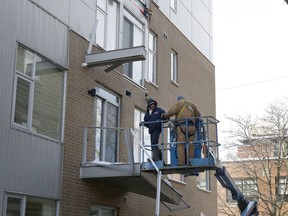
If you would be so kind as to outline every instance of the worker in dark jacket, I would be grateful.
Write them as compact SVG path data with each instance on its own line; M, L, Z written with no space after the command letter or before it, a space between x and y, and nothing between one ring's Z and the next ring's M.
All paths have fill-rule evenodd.
M178 96L177 101L166 113L162 115L162 118L168 118L172 116L175 116L177 129L176 128L177 138L177 145L178 165L180 165L181 166L185 164L185 147L186 143L190 143L188 146L188 157L193 159L194 155L194 144L192 143L195 139L195 134L196 130L195 125L195 117L200 117L200 113L195 105L191 102L187 100L182 96ZM188 141L186 140L186 136L188 137Z
M144 118L144 126L148 128L150 136L152 153L152 160L155 161L162 160L162 154L158 146L159 142L159 137L161 133L162 130L161 125L161 117L165 112L163 109L157 106L157 102L151 98L149 98L147 107L146 112Z

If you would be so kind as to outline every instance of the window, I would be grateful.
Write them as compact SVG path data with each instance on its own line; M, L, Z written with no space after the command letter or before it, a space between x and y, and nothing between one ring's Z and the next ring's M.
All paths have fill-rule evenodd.
M107 50L112 50L117 48L117 29L118 25L117 20L118 8L118 4L116 1L112 0L107 0L109 1L96 1L97 3L97 20L98 20L96 32L96 41L98 45Z
M175 13L177 10L177 0L170 0L170 7Z
M17 51L16 72L14 85L15 85L13 116L13 124L18 126L31 132L38 133L57 140L62 140L63 103L64 87L64 81L65 71L37 54L19 45Z
M248 199L257 199L258 194L257 183L255 180L251 179L238 179L234 181L241 193L242 192L244 196L245 197ZM230 190L227 190L226 194L227 202L236 202L236 200L233 200L232 197Z
M210 179L211 179L210 175L210 171L203 171L205 172L200 172L198 177L197 178L197 184L198 188L202 189L203 190L211 191L211 183Z
M6 194L5 197L4 212L4 216L24 215L29 216L27 215L40 216L57 216L58 209L57 208L57 201L49 199L37 197L21 195L11 194Z
M287 177L280 177L278 182L279 186L278 187L278 191L277 195L279 196L283 196L284 195L286 201L288 198L288 190L287 181ZM277 183L277 178L276 181Z
M134 145L133 152L134 160L136 163L141 161L142 157L141 152L141 150L137 142L142 140L141 137L141 129L139 125L141 121L142 122L143 122L145 113L139 110L140 109L135 109L134 112L134 126L135 134L138 137L134 138ZM148 128L144 127L143 126L144 131L144 135L143 137L145 146L146 144L150 145L150 136L148 130ZM147 157L145 154L144 157L143 161L144 161L148 158ZM136 139L138 140L135 140Z
M122 42L123 48L129 48L143 45L144 29L144 25L141 23L129 13L125 10L124 9L123 30L123 38ZM144 85L143 80L143 61L138 61L134 62L129 62L124 64L124 74L140 85Z
M169 144L167 147L167 164L169 164L172 166L177 166L178 162L176 149L177 149L176 143L175 145L174 142L176 142L176 133L173 127L172 128L168 128L167 133L167 139ZM181 174L168 174L168 178L178 181L183 182L185 182L185 176Z
M168 178L174 180L181 182L185 183L183 182L185 182L185 178L183 174L168 174Z
M89 212L89 216L117 216L117 210L114 208L109 207L95 206L96 207L91 207Z
M120 101L119 97L111 93L100 87L96 87L95 108L95 125L98 127L107 127L111 129L103 129L97 128L95 132L95 161L104 161L113 163L117 162L118 144L118 131L112 128L118 127L119 123L119 107Z
M174 51L172 51L171 54L171 80L175 82L176 83L178 82L177 75L177 53Z
M149 42L148 49L149 47L148 54L148 69L147 80L153 83L156 83L156 35L151 32L149 32L149 39L148 44Z

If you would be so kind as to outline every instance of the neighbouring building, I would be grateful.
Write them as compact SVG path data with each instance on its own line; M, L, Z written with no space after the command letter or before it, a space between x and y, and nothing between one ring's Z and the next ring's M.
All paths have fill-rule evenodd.
M7 216L21 215L70 216L94 216L155 215L156 176L152 174L130 169L134 164L125 165L130 159L129 146L133 149L135 168L143 158L136 146L128 145L125 132L128 127L138 131L147 106L147 98L153 97L165 111L176 101L177 96L182 95L194 102L203 116L215 116L215 69L213 63L212 10L212 0L194 0L190 1L176 0L52 0L0 0L0 64L1 68L0 83L0 215ZM161 190L161 201L170 205L160 204L160 215L217 215L217 184L212 171L206 171L197 176L185 177L179 174L164 175ZM174 208L179 198L182 203ZM181 209L183 202L185 208Z
M221 161L221 163L228 171L241 192L247 200L252 200L257 201L258 207L259 215L287 215L288 209L287 200L288 202L287 171L287 157L279 155L279 151L277 143L277 138L270 138L272 136L250 140L248 143L247 139L243 144L236 147L235 155L230 160ZM237 201L232 199L231 192L219 185L218 190L219 195L218 200L218 215L224 216L231 215L239 215L239 210Z

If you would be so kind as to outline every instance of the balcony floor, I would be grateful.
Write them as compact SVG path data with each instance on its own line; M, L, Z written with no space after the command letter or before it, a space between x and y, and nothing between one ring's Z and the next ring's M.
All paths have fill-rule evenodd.
M157 175L155 171L151 172L140 171L140 164L134 164L134 173L131 169L131 164L89 164L81 165L80 176L83 180L87 180L100 182L119 189L131 192L156 199L157 187ZM182 195L171 186L167 180L161 179L161 190L160 199L161 201L177 205L179 205L182 198Z

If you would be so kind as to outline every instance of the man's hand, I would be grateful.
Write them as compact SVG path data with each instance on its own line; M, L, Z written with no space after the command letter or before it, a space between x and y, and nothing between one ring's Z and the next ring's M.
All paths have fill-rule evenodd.
M150 110L149 104L146 109L146 112L149 112Z
M161 119L165 120L166 118L166 116L164 112L162 115L161 113Z

